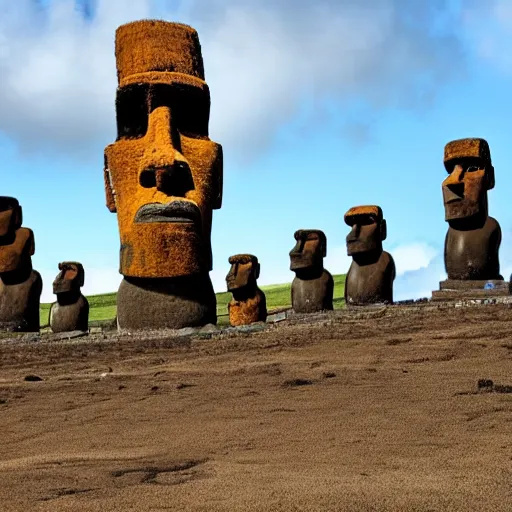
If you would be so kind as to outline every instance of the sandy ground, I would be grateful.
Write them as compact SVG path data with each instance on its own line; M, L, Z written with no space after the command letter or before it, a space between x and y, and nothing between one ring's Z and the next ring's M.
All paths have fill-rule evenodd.
M512 511L512 394L502 387L492 392L477 391L477 381L485 378L503 386L512 384L512 309L495 306L311 325L280 326L270 331L230 339L184 340L126 338L116 341L0 344L0 510L5 511L324 511ZM25 382L28 374L40 376L41 381Z

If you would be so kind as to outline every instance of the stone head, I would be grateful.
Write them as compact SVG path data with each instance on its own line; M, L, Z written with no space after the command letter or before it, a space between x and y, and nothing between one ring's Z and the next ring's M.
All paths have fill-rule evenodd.
M250 286L256 286L256 281L259 277L260 271L260 265L256 256L248 254L240 254L229 257L229 262L232 266L226 277L227 288L229 292Z
M28 271L32 270L31 256L35 253L35 244L33 232L27 228L20 228L16 230L12 243L6 245L0 246L0 274L18 271Z
M104 172L107 206L111 212L117 212L121 243L120 258L120 271L124 276L141 277L177 277L212 270L211 239L212 210L221 208L223 170L222 147L209 139L210 92L205 80L201 50L197 31L186 25L155 20L142 20L120 26L116 31L115 46L118 82L116 102L117 140L105 148L105 168Z
M53 283L53 293L58 295L59 294L73 292L79 292L84 283L84 269L82 263L67 261L58 264L59 272Z
M449 176L443 181L442 186L446 221L469 218L479 214L487 216L487 191L493 188L495 183L494 170L492 163L488 144L484 139L474 138L467 138L449 142L445 147L444 154L444 164Z
M290 270L294 271L312 268L323 269L323 259L326 255L327 247L326 237L323 231L312 229L299 229L294 234L296 244L290 252Z
M379 206L372 205L358 206L350 208L346 213L344 217L345 223L352 229L346 238L347 250L347 255L350 256L370 252L382 252L382 241L386 240L387 232L386 220L383 217L382 209Z
M0 240L5 237L12 238L16 230L20 228L22 224L22 209L17 199L6 196L0 196Z

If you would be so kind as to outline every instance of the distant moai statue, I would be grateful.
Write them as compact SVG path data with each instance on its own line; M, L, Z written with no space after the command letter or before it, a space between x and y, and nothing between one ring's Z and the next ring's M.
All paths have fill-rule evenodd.
M32 268L31 256L35 253L35 242L32 230L22 227L22 209L17 199L12 197L0 196L0 330L11 332L40 332L40 298L42 290L42 280L40 274Z
M265 294L258 288L257 283L260 272L260 265L256 256L248 254L240 254L229 257L229 261L231 268L226 277L227 289L234 296L228 305L230 325L235 326L248 324L261 321L266 321L267 316L266 301Z
M448 280L501 280L498 252L501 242L501 229L499 223L488 215L488 200L487 191L495 186L495 176L488 144L483 138L467 138L449 142L444 148L444 164L449 176L443 181L442 186L446 220L449 226L445 241L444 259Z
M388 252L383 251L382 242L386 239L387 233L386 221L383 217L382 209L378 206L369 205L354 207L348 210L344 218L347 225L352 228L346 239L347 253L353 260L346 277L345 290L345 299L347 305L361 305L375 303L393 303L393 284L396 274L394 260Z
M56 277L53 283L53 292L57 297L57 301L51 305L49 316L49 323L53 333L79 330L88 332L89 304L85 296L83 296L80 289L84 283L84 269L81 263L75 262L67 261L59 263L58 267L60 272Z
M216 323L216 298L209 274L212 268L211 227L213 210L221 208L223 171L222 147L208 137L210 93L205 80L201 49L197 32L187 25L156 20L141 20L120 26L116 31L115 48L118 83L116 103L117 140L105 148L104 180L108 210L117 213L120 237L120 273L124 276L117 297L117 316L119 329L178 328Z
M299 229L294 234L296 244L289 254L290 258L290 268L296 275L292 283L291 291L292 307L296 313L309 313L333 309L333 298L334 284L332 276L323 266L323 259L326 255L327 249L326 237L323 231L312 229Z

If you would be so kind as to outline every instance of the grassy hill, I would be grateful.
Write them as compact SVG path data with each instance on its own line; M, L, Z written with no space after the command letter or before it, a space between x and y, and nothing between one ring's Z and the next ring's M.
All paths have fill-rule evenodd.
M112 293L90 296L87 297L90 307L89 322L113 320L116 315L116 292ZM261 289L265 292L268 310L286 307L291 305L291 283L280 284L261 286ZM217 313L219 317L219 323L227 323L227 306L231 298L231 293L228 292L216 293L217 299ZM334 288L334 308L340 308L344 303L343 298L344 294L345 274L333 276L335 285ZM48 326L50 303L42 303L40 313L41 327Z

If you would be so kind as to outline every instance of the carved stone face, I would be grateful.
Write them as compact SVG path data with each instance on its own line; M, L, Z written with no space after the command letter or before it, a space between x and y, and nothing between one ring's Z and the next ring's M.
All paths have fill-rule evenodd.
M78 292L84 283L84 270L82 265L77 262L63 262L58 264L59 272L53 283L53 293L56 294L67 293L73 291Z
M345 215L345 223L352 228L346 238L347 250L347 255L351 256L367 252L382 250L382 241L387 237L386 221L382 217L382 210L377 206L358 206L350 209Z
M231 264L231 268L226 277L227 288L229 292L251 285L255 285L260 273L260 265L256 257L251 255L247 255L236 255L229 258L229 263Z
M22 221L22 210L18 202L15 198L4 196L0 196L0 238L5 237L10 234L13 235L15 231L21 227Z
M297 230L294 235L297 242L295 246L290 253L290 271L298 270L315 267L316 268L323 268L323 259L326 255L326 238L324 233L319 230Z
M445 221L468 218L480 213L487 215L487 190L494 187L494 169L491 163L488 145L483 139L461 139L447 144L445 148L445 166L449 176L442 182L443 199L445 207Z
M121 243L120 260L120 272L126 276L141 277L175 277L210 271L212 266L211 239L212 210L220 208L222 199L222 147L208 138L210 102L209 90L202 78L202 63L199 43L196 31L183 25L163 22L142 21L121 26L116 35L116 53L120 83L116 103L118 137L116 141L105 148L105 182L108 208L117 212ZM135 65L133 60L140 57L140 63Z
M25 270L32 269L31 258L35 251L35 246L33 232L27 228L18 228L15 233L15 238L11 244L0 246L0 274L7 272L11 272L24 269Z

